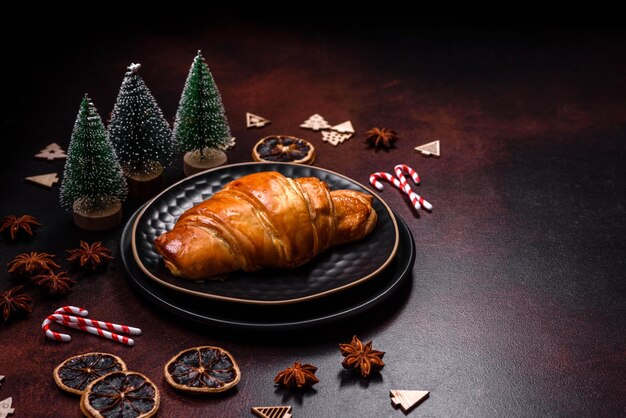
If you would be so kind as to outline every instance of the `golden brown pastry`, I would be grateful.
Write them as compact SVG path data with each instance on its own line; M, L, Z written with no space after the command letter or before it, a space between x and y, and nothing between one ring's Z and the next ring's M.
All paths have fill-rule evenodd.
M209 199L186 211L178 220L172 231L163 234L155 240L156 249L163 257L166 266L174 275L193 280L217 277L240 269L252 271L267 267L290 268L300 266L331 246L362 239L373 230L377 220L377 215L371 204L373 199L371 195L350 190L336 190L331 192L325 183L316 178L288 178L277 172L262 172L245 176L231 182Z

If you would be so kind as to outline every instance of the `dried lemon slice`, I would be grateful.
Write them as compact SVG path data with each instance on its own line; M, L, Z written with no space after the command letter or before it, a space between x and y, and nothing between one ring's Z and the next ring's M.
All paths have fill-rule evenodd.
M239 381L241 376L239 368L231 354L227 351L219 347L207 346L201 346L183 350L173 357L164 367L165 378L170 385L179 390L198 393L215 393L225 391L235 386Z
M254 146L252 154L255 161L266 162L287 162L305 164L313 164L315 157L315 148L311 143L303 139L290 136L277 135L275 136L269 136L262 139Z
M82 395L80 406L82 411L87 417L96 418L112 417L145 418L155 416L160 404L160 395L156 385L141 373L129 371L118 371L103 376L89 384Z
M54 369L53 376L56 384L63 390L74 394L81 395L89 384L93 381L111 372L127 370L127 366L122 359L114 355L107 353L93 352L74 356L67 359L60 364Z

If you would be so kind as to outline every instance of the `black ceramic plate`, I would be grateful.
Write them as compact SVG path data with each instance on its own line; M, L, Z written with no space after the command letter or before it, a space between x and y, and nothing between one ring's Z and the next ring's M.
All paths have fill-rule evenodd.
M192 176L170 187L147 204L137 217L131 236L131 244L135 261L146 275L162 285L177 291L200 297L241 303L264 304L281 304L301 302L330 294L364 282L376 276L390 264L396 253L398 245L398 226L394 215L387 205L374 193L373 207L378 215L377 225L372 233L360 241L332 248L305 265L295 269L266 269L255 272L236 272L229 275L226 280L210 280L195 282L173 276L165 267L160 255L155 251L154 240L161 234L172 229L179 216L186 210L210 197L227 183L248 174L264 171L277 171L288 177L316 177L326 182L331 189L352 189L372 194L366 187L342 175L315 167L284 163L246 163L221 167Z
M323 299L307 301L299 304L277 305L257 305L235 304L217 300L207 303L206 299L174 291L147 277L137 265L132 254L131 241L132 226L137 215L136 212L124 228L120 241L120 249L121 261L127 272L132 286L149 301L179 317L207 325L229 328L253 330L289 330L322 324L351 317L374 307L386 299L406 280L410 278L415 255L415 245L410 232L402 219L397 217L399 229L399 244L396 257L384 271L365 283L349 291L331 295Z

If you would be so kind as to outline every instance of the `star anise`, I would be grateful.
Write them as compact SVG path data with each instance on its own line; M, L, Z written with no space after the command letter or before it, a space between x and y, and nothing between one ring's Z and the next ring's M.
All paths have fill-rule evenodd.
M78 264L82 267L90 268L94 270L101 265L113 259L111 250L102 245L102 241L95 242L91 245L81 240L80 243L80 248L69 250L65 250L70 254L66 261Z
M11 239L14 241L20 231L21 230L32 236L33 234L32 227L43 225L34 217L29 215L23 215L19 217L12 215L4 217L2 224L0 226L0 233L8 229Z
M50 294L54 295L58 295L67 293L70 289L76 282L68 277L67 278L67 273L62 271L57 273L50 271L49 272L42 274L36 276L32 279L34 283L40 286L47 288Z
M394 142L398 141L399 139L396 132L392 130L384 128L373 128L365 133L366 137L366 140L369 144L377 149L381 147L387 148L391 148Z
M26 253L17 255L12 261L7 264L9 268L9 273L31 274L32 275L61 267L52 260L53 255L41 252L31 252L30 254Z
M314 375L318 368L309 364L302 364L299 362L295 362L292 366L285 369L278 373L274 379L274 383L288 387L295 387L299 389L313 385L319 382L319 379Z
M341 354L345 357L342 363L344 368L349 369L360 370L362 377L368 377L371 372L381 369L384 365L382 358L385 353L380 351L372 350L372 340L363 346L362 342L354 335L350 344L339 344Z
M33 302L30 296L21 292L22 287L21 285L0 293L0 309L2 309L3 318L5 322L9 319L12 313L26 312L30 313L32 310L31 303Z

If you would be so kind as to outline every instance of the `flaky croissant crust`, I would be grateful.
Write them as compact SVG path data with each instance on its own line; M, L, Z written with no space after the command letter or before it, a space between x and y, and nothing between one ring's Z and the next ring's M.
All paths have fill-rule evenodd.
M262 172L245 176L231 182L209 199L186 211L178 220L172 230L158 237L155 241L156 249L163 257L166 266L174 275L193 280L218 277L237 270L254 271L264 267L292 268L304 264L331 246L362 239L374 229L377 217L372 205L372 195L350 190L330 191L326 183L314 177L290 179L277 172Z

